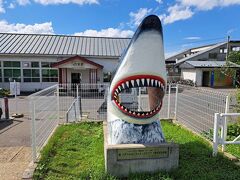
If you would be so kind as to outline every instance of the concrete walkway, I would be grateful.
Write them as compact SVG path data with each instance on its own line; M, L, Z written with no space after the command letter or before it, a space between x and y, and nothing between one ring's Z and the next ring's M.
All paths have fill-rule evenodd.
M31 160L31 148L29 147L18 146L16 147L0 147L0 179L3 180L10 180L21 179L24 171L28 166L28 165Z
M26 97L18 97L18 108L17 112L25 114L23 118L17 118L12 121L1 121L0 124L0 180L10 180L21 179L24 171L28 166L31 160L31 122L29 116L29 111L28 113L29 106ZM9 99L9 105L10 115L16 112L15 100L10 98ZM0 99L2 103L3 107L3 101L4 100Z

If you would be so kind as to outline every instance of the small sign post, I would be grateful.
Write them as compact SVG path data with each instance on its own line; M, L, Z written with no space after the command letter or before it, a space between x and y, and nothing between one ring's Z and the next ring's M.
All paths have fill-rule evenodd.
M14 82L10 82L10 92L13 96L14 94L15 100L15 114L12 115L12 117L19 118L23 117L23 114L18 114L18 104L17 95L20 95L20 84L18 81L17 83L15 79Z
M9 118L9 112L8 99L7 97L4 97L4 101L5 111L5 119L8 120Z

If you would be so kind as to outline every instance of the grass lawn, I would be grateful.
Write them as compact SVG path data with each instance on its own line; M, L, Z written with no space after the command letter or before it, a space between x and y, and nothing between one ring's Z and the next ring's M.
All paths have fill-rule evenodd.
M104 167L103 138L102 123L82 123L78 124L75 124L60 126L56 131L53 136L43 150L41 155L41 159L34 174L35 179L114 179L118 179L105 173ZM234 163L224 157L220 154L215 158L211 157L212 149L205 140L193 134L189 131L179 126L166 122L162 122L163 129L165 136L168 141L173 141L180 144L180 152L179 169L169 172L160 172L153 174L134 174L130 175L129 179L190 179L240 179L240 167L235 165Z

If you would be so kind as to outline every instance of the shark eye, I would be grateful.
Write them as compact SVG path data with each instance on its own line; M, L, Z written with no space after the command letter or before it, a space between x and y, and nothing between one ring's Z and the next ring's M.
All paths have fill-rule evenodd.
M118 108L124 113L130 116L132 116L138 118L149 118L153 116L159 112L161 108L162 104L162 99L164 95L165 88L165 84L163 80L160 78L153 76L141 75L137 75L139 76L130 77L120 81L115 87L113 90L112 95L112 99L115 103ZM141 104L138 104L139 93L141 93Z

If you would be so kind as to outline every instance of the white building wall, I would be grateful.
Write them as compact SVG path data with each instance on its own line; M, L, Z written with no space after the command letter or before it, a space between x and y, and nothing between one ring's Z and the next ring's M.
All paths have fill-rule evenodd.
M117 66L119 61L117 58L113 58L115 59L111 58L112 59L107 58L101 58L103 59L95 58L87 58L90 60L103 66L104 68L103 67L103 72L113 72Z
M185 80L192 80L195 84L196 80L196 74L197 74L195 69L182 69L181 72L181 78Z
M42 62L57 62L70 57L72 56L56 57L58 56L47 56L27 55L26 56L20 55L0 55L0 63L2 63L2 67L0 67L2 70L2 76L3 74L3 61L18 61L22 62L26 61L27 62L31 61ZM118 62L118 58L106 58L88 57L84 57L87 59L103 66L105 68L101 69L98 69L97 73L98 79L100 83L103 82L103 73L106 72L113 72L114 70L117 66ZM22 82L20 83L21 91L33 91L43 89L58 83L56 82L23 82L23 76L21 79ZM83 70L78 70L68 69L67 71L67 75L68 83L71 82L71 72L73 71L82 73L82 82L85 83L89 83L89 69ZM0 82L0 88L5 88L9 89L9 87L10 83L6 82ZM66 74L63 70L64 75L63 76L63 82L65 82L66 76L65 78ZM41 67L40 69L40 78L41 76ZM21 73L23 73L22 69L24 68L22 66Z
M203 74L201 69L196 69L196 82L195 82L197 86L202 86L202 78Z

